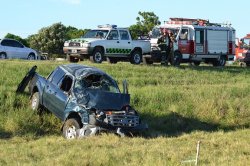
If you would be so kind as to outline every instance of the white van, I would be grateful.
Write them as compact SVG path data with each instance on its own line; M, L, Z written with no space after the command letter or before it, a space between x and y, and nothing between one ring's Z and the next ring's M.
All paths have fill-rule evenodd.
M36 60L37 58L37 52L34 50L30 48L26 47L21 43L13 39L9 39L5 38L5 39L0 40L0 59L6 59L17 58L21 59Z

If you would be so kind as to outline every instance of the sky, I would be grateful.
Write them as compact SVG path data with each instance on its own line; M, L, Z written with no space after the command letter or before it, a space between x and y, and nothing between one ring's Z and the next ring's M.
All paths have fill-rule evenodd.
M131 0L52 0L0 0L1 15L0 28L0 38L3 38L8 32L25 38L33 34L38 33L39 29L60 22L66 26L72 26L81 29L87 29L96 28L97 25L108 24L115 24L121 27L128 27L131 25L136 23L136 19L139 11L154 12L159 18L162 23L172 17L197 18L204 19L208 19L212 22L221 23L230 22L236 30L236 36L241 38L250 32L250 21L248 20L250 1L246 0L233 1L227 0L207 0L209 1L200 0Z

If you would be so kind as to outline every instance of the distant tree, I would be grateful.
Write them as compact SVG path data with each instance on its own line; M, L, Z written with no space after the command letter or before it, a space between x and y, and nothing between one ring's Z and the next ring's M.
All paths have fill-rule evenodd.
M66 28L66 40L77 38L79 38L85 34L88 30L86 29L82 30L84 29L78 29L74 27L70 26L69 26L67 27Z
M9 33L3 38L5 38L14 39L20 42L27 47L29 47L29 44L27 40L22 38L19 36Z
M135 25L131 25L129 28L131 35L133 39L137 39L139 35L144 35L148 33L145 27L141 26L143 25L133 24Z
M60 23L56 23L48 27L43 28L39 30L38 34L32 35L28 37L29 42L31 47L40 51L49 53L50 54L62 54L63 52L63 48L64 42L66 38L66 27L62 24Z
M162 23L159 21L159 17L154 14L154 12L143 12L139 11L138 13L139 15L136 19L137 23L129 27L133 40L134 39L139 35L146 35L152 30L154 26L159 25Z

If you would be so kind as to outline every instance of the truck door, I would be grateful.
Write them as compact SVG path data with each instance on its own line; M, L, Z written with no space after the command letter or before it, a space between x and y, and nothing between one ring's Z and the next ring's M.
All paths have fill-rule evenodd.
M195 54L205 54L206 52L205 36L205 30L203 29L196 29L195 32L195 50L194 48Z
M182 28L180 33L178 43L178 47L182 54L193 54L193 46L194 48L193 40L190 40L190 36L189 29L187 28Z
M116 55L119 54L120 43L118 31L116 30L111 30L107 38L105 51L108 56Z
M60 118L64 118L65 112L64 112L69 99L70 91L72 87L73 83L73 80L71 76L67 75L65 75L60 81L58 84L57 88L55 92L56 92L54 102L53 102L55 109L57 112Z
M62 120L63 120L64 117L61 116L61 111L64 111L64 109L62 110L58 110L61 108L65 106L65 104L61 105L58 105L61 103L57 101L60 100L61 100L61 96L59 97L59 94L60 96L62 94L58 92L59 86L59 84L63 78L65 74L65 73L62 69L58 68L48 77L48 80L46 86L45 85L42 98L43 100L43 104L49 111L53 112L56 116ZM63 98L65 95L62 96Z
M130 53L132 49L132 45L129 33L127 30L119 30L120 38L120 54L130 54Z

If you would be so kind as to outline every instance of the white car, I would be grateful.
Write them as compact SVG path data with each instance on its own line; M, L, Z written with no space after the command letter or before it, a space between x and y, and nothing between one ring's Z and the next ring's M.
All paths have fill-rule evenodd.
M30 48L24 46L24 45L17 41L13 39L9 39L5 38L5 39L0 40L0 59L6 59L17 58L21 59L36 60L38 56L36 51Z

